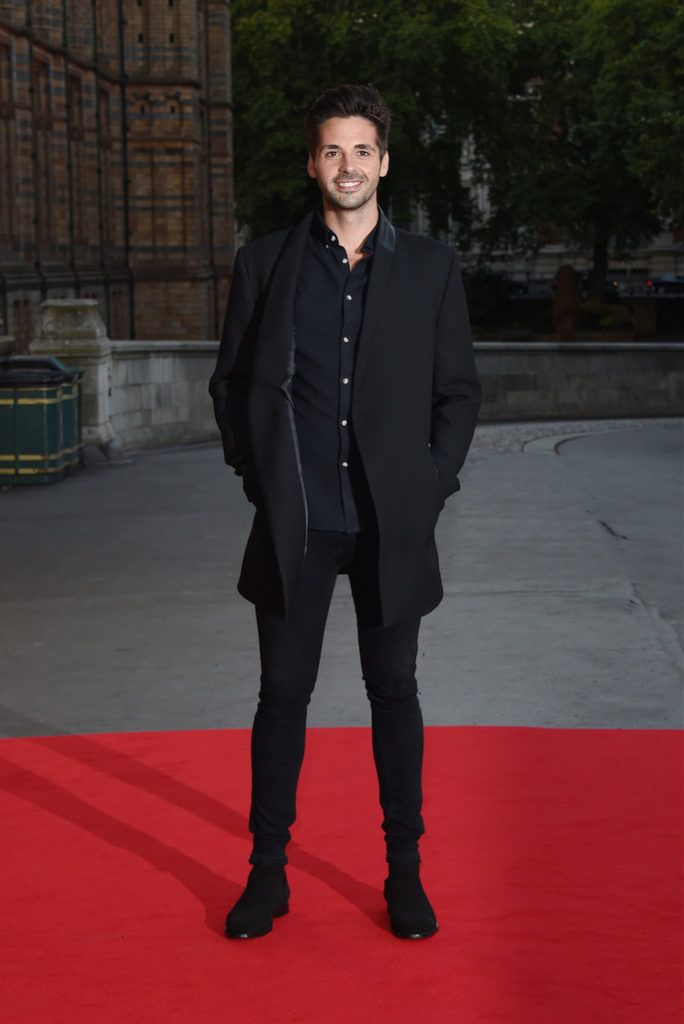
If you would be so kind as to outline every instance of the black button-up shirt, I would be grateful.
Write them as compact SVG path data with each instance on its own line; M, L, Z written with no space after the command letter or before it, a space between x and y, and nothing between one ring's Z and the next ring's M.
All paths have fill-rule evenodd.
M361 248L364 256L350 272L347 254L335 233L326 225L320 212L316 209L302 261L295 300L294 318L296 338L295 365L292 393L308 510L308 529L357 532L371 525L372 507L350 420L351 393L357 343L363 319L365 296L377 227L368 235Z

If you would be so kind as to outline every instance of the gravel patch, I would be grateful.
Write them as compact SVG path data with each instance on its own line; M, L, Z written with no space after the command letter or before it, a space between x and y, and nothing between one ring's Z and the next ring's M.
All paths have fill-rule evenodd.
M667 418L657 418L605 420L564 420L497 423L485 423L478 425L470 450L472 453L501 452L521 452L528 441L540 438L587 434L605 431L648 428L656 426L669 426L684 422L675 416Z

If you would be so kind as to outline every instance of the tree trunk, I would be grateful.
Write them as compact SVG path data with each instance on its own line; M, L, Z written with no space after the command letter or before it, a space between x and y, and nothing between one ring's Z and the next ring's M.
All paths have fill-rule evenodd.
M593 266L588 278L588 294L590 298L594 298L602 302L605 301L605 285L608 269L608 238L604 236L600 236L595 238L593 249Z
M555 332L559 340L563 342L569 342L575 340L576 320L576 293L575 272L572 266L565 264L559 267L556 276L556 285L553 306Z

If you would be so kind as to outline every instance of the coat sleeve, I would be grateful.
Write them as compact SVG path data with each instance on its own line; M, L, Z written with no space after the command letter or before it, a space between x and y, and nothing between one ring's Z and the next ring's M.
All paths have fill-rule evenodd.
M464 463L475 430L482 394L476 368L467 307L458 257L454 250L437 321L434 356L431 431L431 455L437 469L445 498L460 488L458 475Z
M248 368L249 358L248 350L249 328L256 308L256 296L247 272L243 248L237 250L229 297L224 320L216 366L209 383L209 392L213 400L215 418L221 434L225 461L238 475L242 475L243 466L248 454L248 435L246 417L246 401L249 372Z

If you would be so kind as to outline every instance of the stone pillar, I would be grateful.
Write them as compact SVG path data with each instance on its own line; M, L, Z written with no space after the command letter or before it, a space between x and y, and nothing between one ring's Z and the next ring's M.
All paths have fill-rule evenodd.
M84 456L87 464L105 461L121 461L126 457L110 422L110 404L112 373L112 358L111 345L95 299L66 298L45 300L41 305L41 316L36 334L30 346L31 355L55 356L71 368L83 370L82 393L82 404Z

